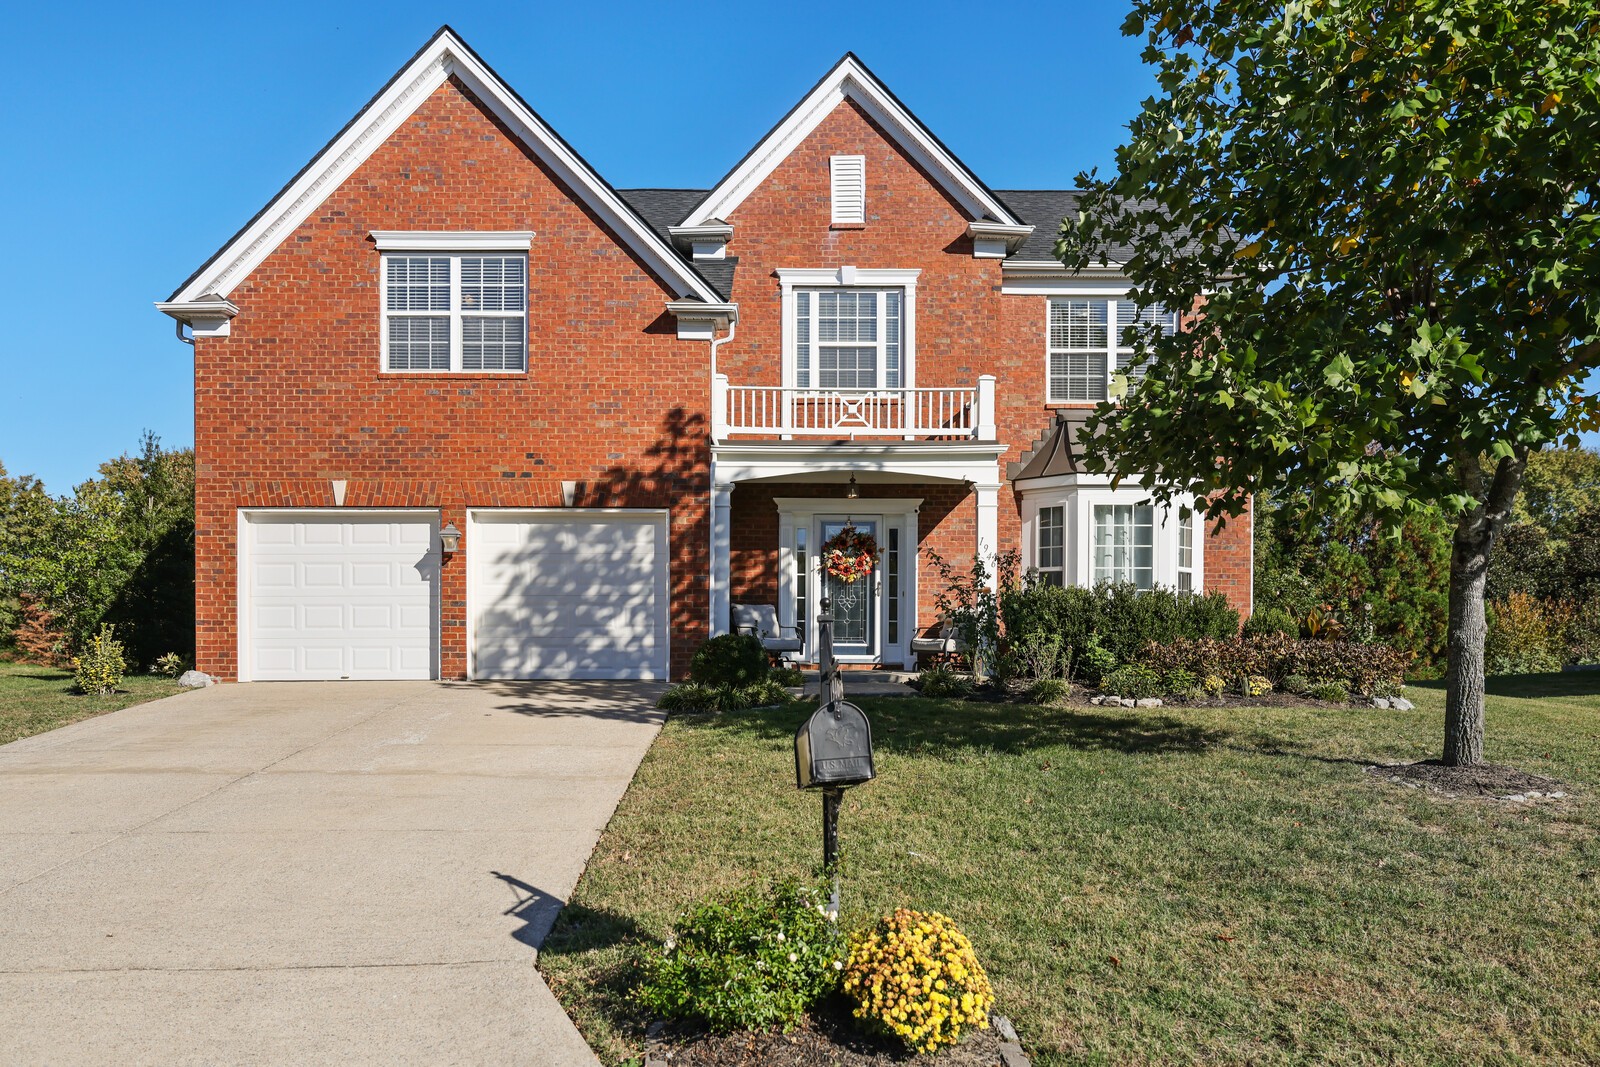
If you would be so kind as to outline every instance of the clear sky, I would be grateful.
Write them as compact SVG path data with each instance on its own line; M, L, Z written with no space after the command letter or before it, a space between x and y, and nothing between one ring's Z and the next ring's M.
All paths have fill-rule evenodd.
M603 2L442 5L396 0L371 7L331 2L203 5L160 13L152 4L20 4L6 18L14 46L3 73L8 165L0 168L0 285L13 321L0 340L0 456L10 473L36 473L55 492L67 492L107 458L134 448L146 427L173 446L193 443L191 352L154 308L278 190L445 21L615 186L709 187L847 50L854 50L938 136L993 188L1068 187L1082 168L1110 169L1125 124L1155 87L1132 40L1121 37L1122 4L1089 0L1027 4L961 2L730 4Z

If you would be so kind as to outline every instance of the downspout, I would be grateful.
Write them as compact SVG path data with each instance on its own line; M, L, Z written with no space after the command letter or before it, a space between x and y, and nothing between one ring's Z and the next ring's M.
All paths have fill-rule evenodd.
M720 615L718 609L718 591L715 585L718 577L717 553L720 540L731 532L719 529L717 514L717 472L714 452L708 462L709 483L709 502L711 506L710 541L711 591L711 615L709 631L714 637L719 631ZM710 396L716 398L716 385L718 348L736 336L737 319L733 319L729 324L727 336L710 341ZM731 565L726 573L721 576L723 583L731 586ZM731 601L731 588L720 591L722 597ZM718 416L714 411L711 415L712 426L718 422Z
M183 329L184 325L183 320L175 320L175 331L178 340L193 347L195 343L193 336L185 336Z

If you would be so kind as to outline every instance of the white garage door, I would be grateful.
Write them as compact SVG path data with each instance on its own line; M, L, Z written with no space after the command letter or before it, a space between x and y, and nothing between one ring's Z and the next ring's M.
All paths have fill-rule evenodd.
M660 515L476 512L467 554L472 563L474 677L487 678L660 679L667 677L667 559L665 519Z
M434 517L342 512L327 515L259 513L247 516L245 555L247 574L244 629L248 677L254 680L374 679L427 679L436 676L439 559Z

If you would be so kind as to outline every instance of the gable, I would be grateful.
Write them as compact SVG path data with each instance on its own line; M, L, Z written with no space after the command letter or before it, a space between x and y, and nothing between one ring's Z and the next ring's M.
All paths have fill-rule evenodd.
M681 222L686 226L699 225L713 219L727 219L842 105L849 102L882 131L959 206L970 222L986 219L1010 226L1020 225L1022 221L917 119L852 53L848 53L718 184Z
M171 295L168 304L187 305L201 299L225 299L304 222L450 79L454 79L560 183L679 297L719 304L722 299L715 289L584 160L447 27L443 27L268 205Z

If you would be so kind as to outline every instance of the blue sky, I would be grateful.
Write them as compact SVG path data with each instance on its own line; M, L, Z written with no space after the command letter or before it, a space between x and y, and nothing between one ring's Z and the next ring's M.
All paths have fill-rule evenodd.
M137 4L24 4L7 17L13 40L54 43L15 49L4 69L10 165L0 169L0 216L10 253L0 257L0 289L15 314L0 346L6 401L0 408L0 460L11 473L36 473L55 492L67 492L108 457L134 448L146 427L170 445L192 444L192 361L154 307L273 195L446 20L615 186L708 186L724 173L846 50L853 50L993 188L1066 187L1081 168L1111 168L1124 125L1154 88L1134 43L1119 34L1123 5L1105 2L833 4L717 4L607 3L439 5L398 1L379 7L328 2L210 5L170 19Z

